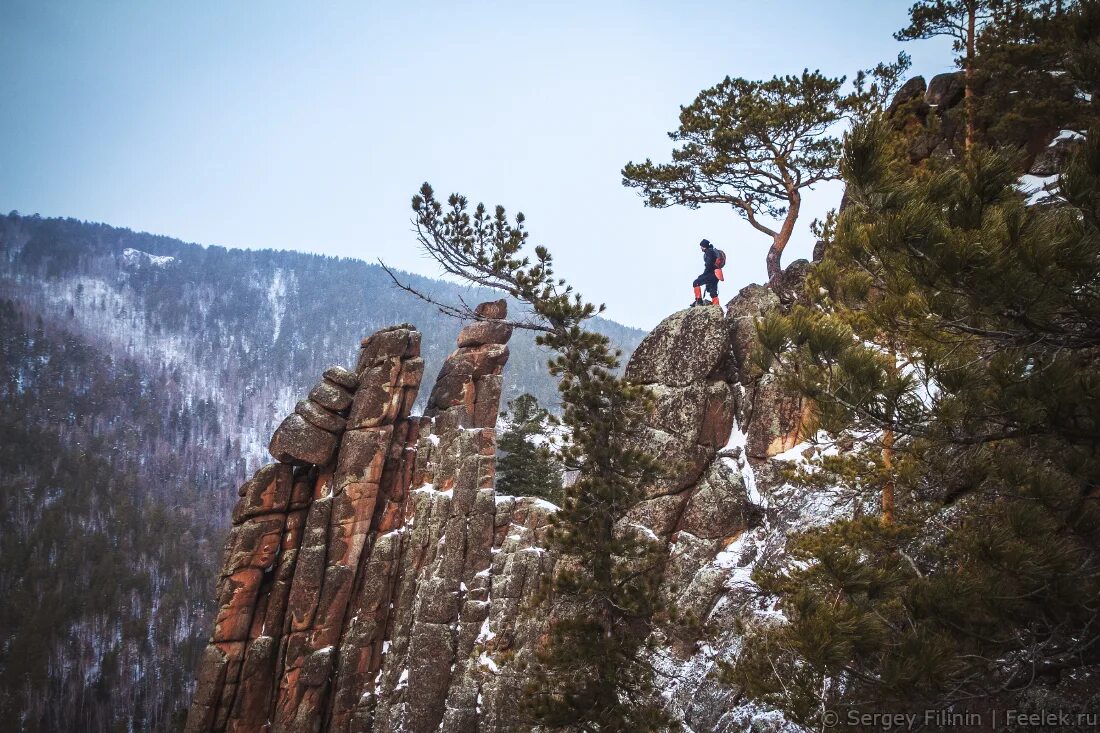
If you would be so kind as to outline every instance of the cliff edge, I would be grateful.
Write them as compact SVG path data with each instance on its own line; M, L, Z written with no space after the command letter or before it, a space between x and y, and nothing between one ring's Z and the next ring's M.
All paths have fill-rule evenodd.
M542 547L555 506L537 498L500 496L494 489L497 415L510 334L503 300L478 306L484 320L464 326L420 417L410 415L424 370L416 328L405 324L380 331L363 341L355 371L333 367L274 433L269 449L278 462L263 467L241 487L218 584L218 611L185 729L189 733L232 731L521 731L529 728L516 703L524 685L524 666L554 615L554 599L547 591L558 558ZM795 456L804 405L777 389L772 376L755 372L748 359L755 342L754 319L780 303L769 289L749 285L726 306L678 311L643 339L627 366L627 377L652 389L658 403L640 440L672 470L650 487L622 523L668 549L661 593L668 603L719 631L704 639L690 626L658 631L661 704L693 730L743 731L754 721L776 730L792 727L776 714L754 708L712 673L737 652L737 625L776 613L748 579L753 565L781 549L786 531L830 514L819 500L786 490L775 463Z

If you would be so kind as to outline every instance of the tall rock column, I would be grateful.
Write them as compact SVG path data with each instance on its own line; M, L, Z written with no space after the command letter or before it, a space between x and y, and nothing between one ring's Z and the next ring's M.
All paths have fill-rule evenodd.
M211 731L319 731L328 713L329 683L353 590L360 577L360 560L377 522L374 510L386 507L389 497L399 495L406 437L414 425L407 417L416 398L423 371L419 332L409 325L383 330L363 342L356 373L336 366L326 371L318 384L275 431L268 449L279 463L262 467L241 489L218 583L218 608L214 631L199 670L197 687L185 730L196 733Z
M420 334L410 326L399 326L379 332L363 342L357 367L358 383L334 466L323 473L326 485L319 489L307 520L307 534L312 527L309 563L302 557L297 566L291 591L290 630L272 723L275 731L320 731L327 715L330 684L336 662L336 647L340 642L354 586L360 573L360 558L367 544L393 439L403 444L406 422L417 394L424 364L419 356Z
M416 467L398 563L389 648L376 688L374 731L476 731L479 684L469 668L476 639L489 613L490 574L495 520L495 428L511 326L491 320L472 323L460 331L457 349L446 360L427 404L427 417L421 421ZM504 301L479 305L479 314L488 319L503 319L506 314Z
M320 476L312 464L330 464L345 426L345 414L352 401L351 391L359 384L356 374L335 366L326 371L321 381L280 425L268 449L281 463L264 466L239 489L240 499L233 513L233 527L227 538L217 592L218 609L213 633L200 666L196 691L185 731L253 730L269 718L269 705L280 665L280 651L287 630L284 618L308 512Z
M644 489L644 498L630 513L630 519L666 539L682 528L681 519L699 481L729 439L734 420L735 398L729 383L731 369L729 329L720 308L703 307L682 310L668 317L643 339L628 362L625 374L634 383L647 385L656 399L656 406L639 438L640 447L658 458L665 471L663 476Z
M495 529L495 428L511 331L503 301L479 305L481 320L462 329L428 401L427 417L410 417L424 370L418 332L407 324L386 329L363 341L355 373L333 367L276 430L268 449L279 462L262 468L242 487L220 574L216 626L199 671L197 688L186 726L188 733L425 730L468 730L476 724L478 687L467 660L489 611L489 573Z

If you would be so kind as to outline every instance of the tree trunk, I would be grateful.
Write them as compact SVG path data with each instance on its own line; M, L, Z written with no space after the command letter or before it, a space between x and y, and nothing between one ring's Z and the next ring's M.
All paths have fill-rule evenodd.
M895 488L894 465L894 447L895 436L893 429L888 429L883 432L882 443L882 458L885 475L885 480L882 491L882 513L881 520L883 525L893 525L895 520ZM897 357L896 346L891 342L890 350L893 372L897 375ZM891 426L895 415L892 404L887 413Z
M890 430L885 430L882 439L883 445L882 454L883 466L886 473L886 478L882 492L882 513L881 520L883 525L890 525L894 524L895 506L895 498L894 494L895 486L893 467L893 458L894 432Z
M794 227L799 214L801 199L797 189L789 191L789 207L783 223L780 229L773 238L773 242L766 259L769 284L774 288L778 286L782 270L780 262L782 254L793 233Z
M966 118L964 147L966 152L970 152L974 139L974 113L973 69L975 54L975 39L977 4L976 0L971 0L968 4L966 51L964 66L964 82L965 112Z

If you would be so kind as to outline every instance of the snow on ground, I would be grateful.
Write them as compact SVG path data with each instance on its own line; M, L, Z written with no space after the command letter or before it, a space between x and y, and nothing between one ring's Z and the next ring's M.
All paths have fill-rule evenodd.
M850 497L829 491L817 491L784 483L769 491L772 504L783 507L783 536L790 532L798 532L830 523L850 514ZM776 456L771 460L790 463L801 469L813 473L816 469L814 463L816 456L806 454L810 448L816 448L816 455L838 455L839 451L835 443L820 440L803 442Z
M1059 176L1056 174L1044 177L1026 174L1018 180L1017 187L1021 192L1028 196L1027 203L1032 204L1043 202L1053 197Z
M778 599L766 596L751 576L760 565L783 557L789 535L851 515L852 498L836 491L816 491L784 482L772 487L757 487L757 475L745 454L745 435L736 424L719 458L733 473L741 476L749 500L764 510L761 524L736 536L696 573L697 578L720 572L724 591L703 621L725 630L697 645L696 651L687 659L680 658L671 648L659 649L652 658L669 711L689 721L685 729L690 730L692 725L722 730L762 729L787 733L801 733L803 728L786 720L780 712L738 697L734 692L712 681L722 662L731 664L739 655L742 641L732 619L751 625L785 623L786 618L777 607ZM816 458L839 453L836 444L819 436L817 440L801 443L769 460L813 472ZM705 711L717 705L722 712L717 722L705 717ZM771 467L766 474L777 475ZM859 440L875 436L855 436Z
M482 652L478 661L479 665L486 668L494 674L498 672L498 666L486 652Z
M557 512L560 508L559 506L543 499L539 498L532 498L528 497L528 499L533 506L544 510L548 512Z
M1063 140L1082 140L1086 137L1081 133L1074 130L1062 129L1051 143L1049 147L1055 147L1057 143Z
M412 491L412 493L421 493L436 494L446 496L451 496L453 492L453 488L449 488L445 490L439 490L432 484L428 483L423 485Z
M483 644L490 641L496 637L496 633L491 630L489 617L486 617L483 622L480 628L478 637L475 641L476 644Z
M41 287L51 316L62 316L71 307L81 330L100 342L108 343L112 349L157 368L191 364L193 360L192 353L193 343L182 335L158 333L149 322L141 304L135 301L128 290L114 286L103 279L86 276L41 281ZM220 398L217 381L201 371L184 369L180 372L189 391L201 397Z
M741 431L739 424L735 419L729 439L720 454L728 452L738 452L739 456L735 458L729 455L722 455L721 460L732 472L741 476L750 502L756 506L767 507L767 499L757 491L755 476L745 456L747 435Z

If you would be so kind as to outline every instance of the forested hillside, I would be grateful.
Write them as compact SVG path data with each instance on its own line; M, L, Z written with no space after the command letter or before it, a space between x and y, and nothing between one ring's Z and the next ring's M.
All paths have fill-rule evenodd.
M206 621L211 567L222 540L218 517L200 509L222 501L220 488L240 467L218 450L205 457L201 445L216 423L210 401L189 401L167 372L149 374L130 358L115 359L72 334L54 328L7 300L0 302L0 352L4 372L0 387L0 498L6 507L0 518L0 623L4 629L0 657L0 720L7 729L58 730L81 718L89 730L114 730L122 720L131 720L141 729L159 729L169 718L190 679ZM117 709L123 699L131 709Z
M382 268L359 261L288 252L230 250L76 221L12 215L0 218L0 489L6 508L0 521L0 723L5 730L54 731L83 720L82 730L163 729L187 702L197 655L210 624L213 572L238 486L248 472L267 460L266 438L328 364L351 365L358 336L406 320L421 329L429 384L452 347L458 323L394 288ZM526 333L517 333L506 377L506 398L528 391L553 406L557 392L545 369L546 356ZM451 298L477 299L475 290L408 275L417 287ZM604 320L600 327L629 353L642 334Z

